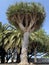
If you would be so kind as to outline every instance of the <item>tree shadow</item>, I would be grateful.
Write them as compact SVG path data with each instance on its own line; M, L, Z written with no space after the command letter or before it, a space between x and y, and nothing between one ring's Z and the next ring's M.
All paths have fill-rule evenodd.
M5 61L5 55L7 54L5 50L1 45L0 48L0 55L1 63L4 63Z

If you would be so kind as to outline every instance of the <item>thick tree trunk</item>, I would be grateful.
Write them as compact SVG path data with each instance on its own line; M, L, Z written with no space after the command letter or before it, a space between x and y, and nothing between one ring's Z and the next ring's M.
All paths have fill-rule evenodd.
M23 36L22 42L22 46L21 55L21 65L28 65L27 54L28 47L29 41L29 32L25 32Z
M35 47L34 54L34 62L36 63L37 62L36 53L36 49Z

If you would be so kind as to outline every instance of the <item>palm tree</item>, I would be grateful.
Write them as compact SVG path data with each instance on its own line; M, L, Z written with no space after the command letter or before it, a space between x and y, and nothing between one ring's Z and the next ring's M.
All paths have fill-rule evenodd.
M5 61L4 56L5 58L6 52L3 47L4 46L4 39L3 39L4 33L3 33L6 29L4 25L3 26L1 21L0 23L0 53L1 59L1 63L4 63ZM3 41L1 42L2 39Z
M5 30L5 26L1 24L3 23L1 21L0 24L0 42L1 42L2 37L3 39L3 31ZM2 43L0 43L0 44L1 47Z
M35 55L34 62L37 62L37 59L36 59L36 49L38 51L40 50L40 52L43 50L43 48L42 47L45 45L46 45L44 48L44 49L48 47L46 47L47 46L46 44L47 44L46 42L48 38L46 34L41 28L39 31L36 32L32 32L30 36L30 42L29 42L30 44L28 45L28 53L30 54L30 53L33 53L33 50L34 50L34 55ZM14 30L6 30L6 31L4 31L4 47L6 51L10 48L12 48L13 49L14 47L17 48L18 57L20 55L20 49L21 49L21 41L22 41L22 35L21 32L16 29L16 30L14 29ZM20 58L19 59L17 59L18 61L17 62L19 62L20 61ZM29 58L30 61L30 58ZM10 43L10 42L12 42ZM3 40L3 39L2 39ZM41 48L42 48L42 49ZM41 49L41 50L40 50ZM46 50L47 50L47 49Z
M22 33L13 26L9 24L6 24L2 25L1 21L0 23L0 46L4 48L7 53L7 50L10 48L12 48L12 51L14 47L18 48L17 53L19 56L20 52L19 54L20 49L19 46L20 48L19 42L20 44L20 39L22 38L18 38L21 36L18 36Z
M16 30L16 28L13 26L9 24L2 24L2 22L0 22L0 45L3 45L4 46L4 38L7 35L5 34L5 30L7 34L9 32L13 31L13 30ZM3 42L1 43L1 42ZM2 40L2 41L1 41Z
M10 48L14 48L16 46L20 43L20 39L19 36L20 38L20 33L16 30L11 31L13 30L5 30L4 32L4 36L5 37L1 38L1 44L4 40L4 47L6 51Z
M43 21L45 18L45 11L43 6L42 8L42 5L38 3L26 3L20 2L22 3L16 3L16 4L9 7L7 11L7 16L9 21L12 25L16 26L17 29L21 30L23 35L22 40L21 44L22 43L21 57L21 61L20 65L28 65L27 54L29 41L29 37L31 32L38 30L41 26L43 22Z
M18 48L22 45L20 44L19 46L19 43L21 43L21 35L20 34L22 33L13 26L8 24L5 24L4 27L5 29L4 30L0 32L0 46L2 46L6 51L6 53L8 49L11 48L13 50L14 47L18 49L17 52L17 56L18 58L20 54L20 48ZM17 62L19 62L19 59L17 58ZM3 26L2 25L2 27L3 27ZM2 30L2 29L1 28L1 30Z
M47 44L46 46L47 42L48 36L44 30L40 29L40 30L33 33L32 32L30 36L31 44L29 46L33 47L30 49L34 48L34 56L35 54L34 62L37 62L36 55L36 50L42 52L46 52L47 51L46 47L47 49Z

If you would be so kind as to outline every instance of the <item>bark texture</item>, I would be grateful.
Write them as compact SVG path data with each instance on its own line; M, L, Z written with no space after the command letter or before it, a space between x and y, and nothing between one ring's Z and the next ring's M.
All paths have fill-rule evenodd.
M27 58L27 53L29 41L29 32L25 32L23 36L22 42L22 46L21 55L21 61L20 65L29 65Z

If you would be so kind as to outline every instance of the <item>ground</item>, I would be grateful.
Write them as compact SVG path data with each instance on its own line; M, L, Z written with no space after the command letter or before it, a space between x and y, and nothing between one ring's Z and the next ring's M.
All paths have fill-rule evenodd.
M1 65L18 65L15 63L13 64L0 64ZM43 64L33 64L36 65L49 65L49 64L45 64L47 63ZM33 65L32 62L31 65Z

